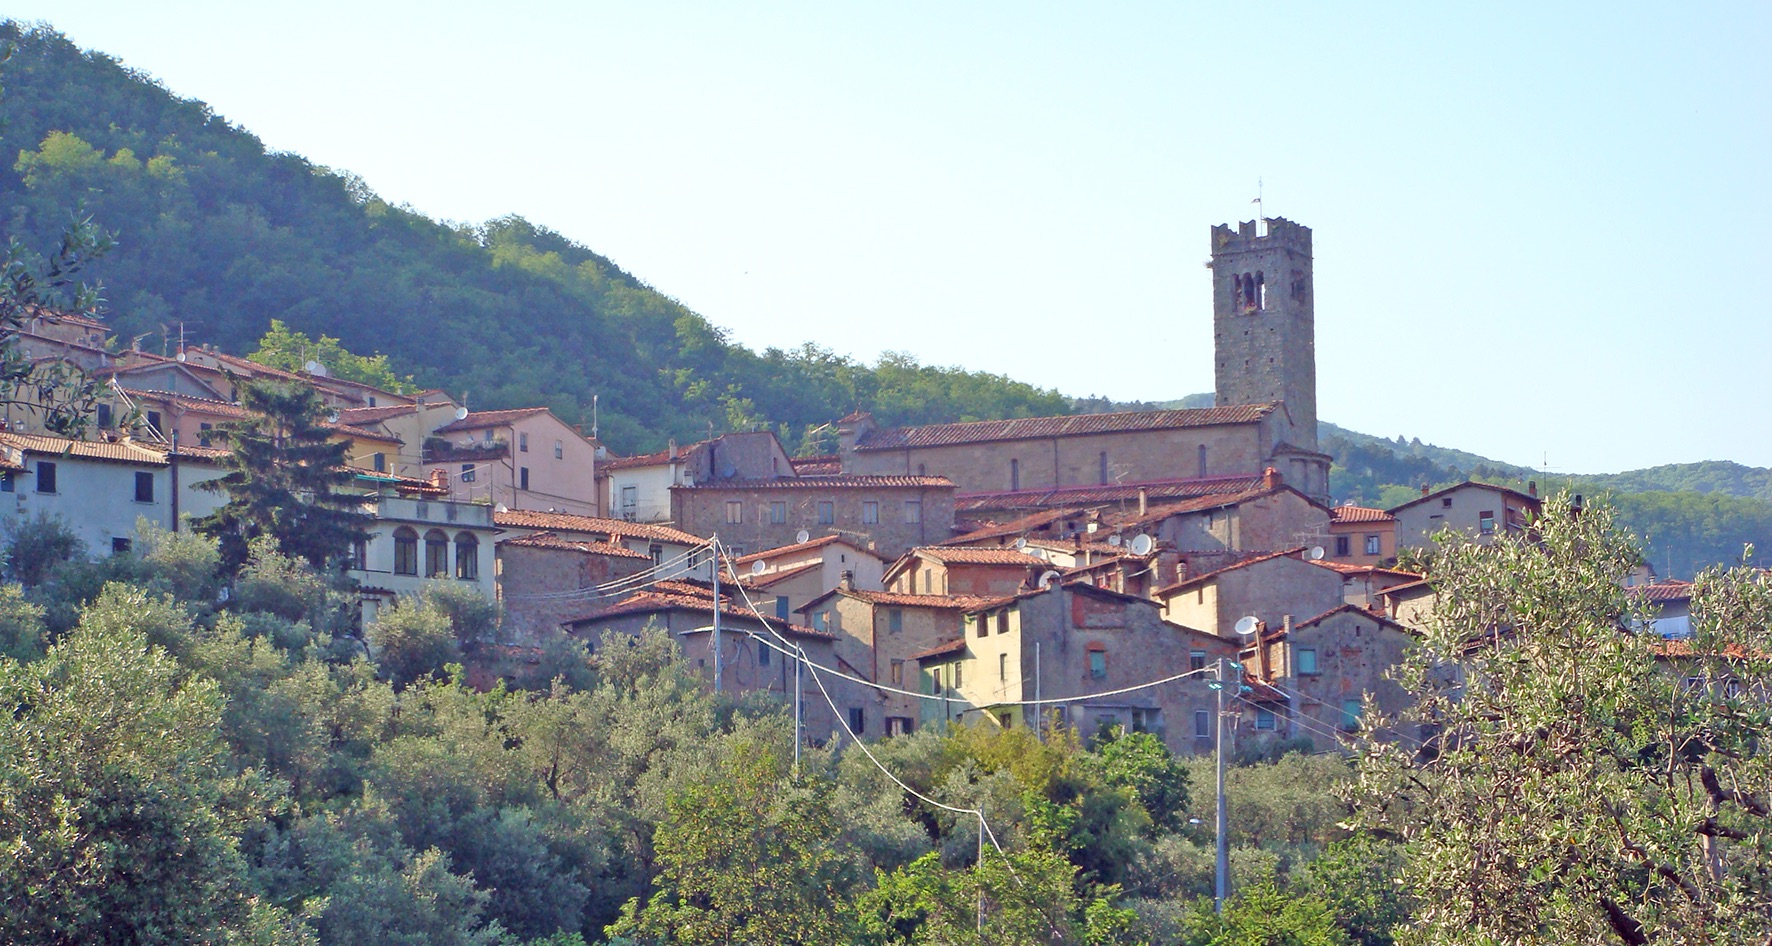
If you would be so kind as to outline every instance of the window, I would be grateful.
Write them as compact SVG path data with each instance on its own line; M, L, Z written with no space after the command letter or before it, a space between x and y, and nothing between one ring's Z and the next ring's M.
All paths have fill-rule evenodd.
M1199 739L1211 739L1211 716L1208 710L1196 710L1194 714L1194 736Z
M1339 536L1335 538L1335 555L1338 557L1347 557L1351 555L1351 537L1345 536Z
M901 659L894 659L890 661L889 680L890 684L902 687L904 679L904 667L905 661Z
M519 489L526 490L530 489L530 483L529 468L525 467L521 467L519 471Z
M822 631L829 631L829 611L819 611L811 615L812 626L815 630Z
M386 472L386 453L378 452L372 456L372 467L375 472Z
M620 492L620 502L621 506L624 511L630 511L635 509L637 505L637 486L622 486Z
M903 631L903 609L893 608L887 611L887 620L888 630L895 633Z
M402 526L394 532L394 574L416 576L418 572L418 537L416 531Z
M1098 456L1099 476L1099 484L1106 485L1109 481L1109 470L1108 457L1106 451L1101 451Z
M929 694L937 694L941 693L943 688L941 669L939 666L930 669L929 674Z
M154 503L154 480L152 472L135 472L134 477L134 497L136 503Z
M1012 459L1010 466L1010 491L1016 491L1020 489L1019 459Z
M163 435L162 428L162 416L160 412L151 410L146 413L147 424L151 431L157 435Z
M654 568L662 566L664 560L662 546L655 544L649 546L648 553L651 559Z
M999 653L999 677L1001 681L1007 681L1007 653Z
M16 492L16 487L15 480L13 472L9 471L0 472L0 492Z
M820 501L817 505L817 511L818 523L827 525L834 524L834 503L831 501Z
M519 433L519 452L529 452L529 439L527 433Z
M372 395L367 397L367 407L374 407L378 406L378 402L375 396Z
M1362 713L1362 705L1360 700L1356 699L1343 700L1341 726L1344 731L1357 731L1359 727Z
M112 542L112 553L115 555L122 555L127 554L131 551L132 545L132 540L127 537L113 537Z
M1104 679L1107 672L1106 650L1097 648L1089 650L1089 668L1090 676L1095 679Z
M367 569L367 540L362 538L353 539L351 557L351 569L362 571Z
M1479 513L1479 529L1480 533L1486 535L1493 534L1495 530L1495 520L1493 511L1486 510Z
M459 481L465 483L475 482L476 476L476 471L475 464L462 464L459 476Z
M214 425L204 422L199 424L199 444L202 446L211 446L211 432Z
M977 625L976 636L980 638L988 637L988 628L989 616L981 614L979 615L970 615L965 619L969 622L976 621Z
M858 736L863 734L865 726L864 709L860 707L851 707L848 711L849 728L851 732Z
M426 577L446 577L448 571L448 563L449 543L446 535L440 531L433 530L425 535L425 549Z
M1368 535L1364 537L1364 544L1365 554L1370 556L1381 554L1381 544L1379 535Z
M923 569L919 572L922 583L923 594L927 594L931 593L933 572L931 569ZM916 576L913 576L912 587L914 593L916 584Z
M996 614L997 634L1004 634L1008 633L1009 627L1009 611L1006 609Z
M460 532L455 538L455 571L457 579L468 580L475 580L479 579L478 562L478 542L475 536L467 532Z
M1205 669L1207 655L1205 651L1201 650L1191 650L1189 657L1189 665L1190 671L1199 671Z
M52 494L57 492L57 463L46 461L39 461L36 465L35 470L36 478L35 491L39 493L47 493Z
M96 425L100 428L108 428L112 426L113 419L111 406L105 403L101 403L96 406Z
M734 500L725 502L726 510L725 520L727 524L741 524L743 521L743 507L742 502Z
M962 685L962 670L963 664L959 663L955 663L952 667L951 672L951 677L952 685L956 688Z
M1296 648L1295 655L1296 673L1300 675L1314 675L1319 673L1317 657L1317 651L1313 648Z
M911 524L916 524L922 522L921 511L921 500L909 500L904 503L905 522Z
M900 736L910 734L914 728L914 720L910 717L887 717L887 736Z
M559 440L556 440L554 446L554 455L556 459L563 459L563 441Z
M758 642L758 663L759 667L765 667L770 666L772 657L771 649L766 643Z
M769 505L769 520L771 524L785 524L787 517L787 503L784 501L771 501Z
M1270 710L1258 708L1256 711L1255 728L1262 731L1273 731L1276 727L1276 721L1275 714Z
M1449 496L1441 498L1441 503L1442 508L1451 508L1453 504L1453 498Z
M1208 474L1208 447L1203 444L1198 447L1197 455L1198 477L1206 477Z
M879 521L879 503L876 501L864 501L862 505L862 522L865 524L877 524Z

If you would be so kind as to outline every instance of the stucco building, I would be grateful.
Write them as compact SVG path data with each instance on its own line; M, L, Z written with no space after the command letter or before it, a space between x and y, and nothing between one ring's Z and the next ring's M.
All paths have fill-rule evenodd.
M1445 527L1465 532L1479 542L1487 543L1500 534L1524 534L1531 521L1541 513L1542 506L1538 496L1495 485L1472 481L1431 492L1424 485L1421 497L1387 510L1395 520L1397 548L1426 548L1432 545L1432 536Z

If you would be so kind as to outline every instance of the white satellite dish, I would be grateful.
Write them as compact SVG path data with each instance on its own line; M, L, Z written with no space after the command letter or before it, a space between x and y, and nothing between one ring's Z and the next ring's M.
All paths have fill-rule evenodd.
M754 575L762 574L766 569L766 562L760 559L754 562L751 569L751 573Z
M1041 590L1049 589L1053 584L1061 578L1061 573L1055 570L1048 570L1041 575L1038 580L1038 588Z
M339 422L341 414L335 410L328 413L328 422L335 424Z
M1036 558L1044 560L1048 558L1048 553L1043 549L1035 547L1024 549L1024 553Z
M311 375L317 377L327 377L327 370L323 364L315 360L308 360L304 365L304 370Z
M494 510L497 513L505 513L509 511L508 507L502 503L497 503Z
M796 533L795 539L797 544L804 544L810 540L810 534L808 530L802 529Z
M1245 616L1237 621L1234 626L1235 631L1241 635L1247 635L1255 633L1260 623L1256 617L1252 616Z
M466 407L458 407L454 413L454 418L459 421L464 419L468 416L469 412Z
M1026 537L1018 537L1015 541L1015 547L1019 550L1025 550L1028 544Z
M1308 556L1311 561L1319 561L1325 556L1325 549L1321 546L1314 546L1309 551Z
M1134 554L1140 556L1144 556L1150 554L1154 547L1154 540L1147 534L1142 534L1137 535L1131 540L1130 547Z
M1111 546L1118 547L1122 545L1124 539L1118 534L1113 534L1108 537L1106 541Z

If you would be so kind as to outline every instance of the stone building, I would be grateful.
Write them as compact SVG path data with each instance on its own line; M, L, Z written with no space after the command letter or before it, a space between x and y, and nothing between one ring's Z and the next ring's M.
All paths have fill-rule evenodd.
M1395 620L1354 605L1343 605L1297 623L1267 628L1259 643L1253 642L1242 653L1245 669L1258 679L1274 681L1287 703L1285 719L1276 720L1273 729L1283 735L1309 738L1320 752L1343 748L1343 735L1358 729L1369 697L1386 716L1400 712L1409 701L1408 693L1385 676L1414 642L1414 635Z
M1327 548L1329 560L1350 565L1375 566L1394 559L1396 554L1396 518L1384 510L1345 504L1332 508L1329 529L1332 539Z
M1227 224L1213 227L1211 233L1211 261L1213 288L1216 403L1219 407L1277 402L1285 406L1280 418L1287 424L1278 441L1295 450L1314 452L1317 448L1317 427L1312 238L1311 229L1277 217L1265 220L1242 222L1234 232Z
M1013 548L921 547L908 552L886 570L882 580L886 588L899 593L944 595L957 594L993 596L1011 595L1035 586L1040 575L1051 568L1048 560Z
M1340 574L1305 559L1303 548L1251 558L1216 571L1157 589L1153 594L1162 603L1164 617L1173 623L1200 628L1228 639L1238 639L1234 625L1244 616L1252 616L1272 627L1281 627L1290 616L1320 614L1343 604L1343 581Z
M772 602L776 613L784 619L818 597L848 581L852 587L865 591L877 591L883 588L881 578L887 563L882 557L859 543L833 535L797 544L749 554L735 559L733 565L746 587L753 590L753 597L761 606Z
M520 642L544 641L548 631L560 629L569 621L606 596L595 589L637 574L653 566L651 555L606 540L574 539L546 531L522 534L497 541L501 596L504 608L506 636Z
M814 537L835 534L869 544L882 556L896 557L909 548L948 538L952 534L954 485L943 476L799 476L787 475L771 479L722 479L670 488L673 520L682 530L704 536L718 535L723 545L740 554L799 543L802 530Z
M1426 548L1432 544L1432 536L1445 527L1465 532L1479 542L1490 542L1496 535L1524 533L1531 521L1541 513L1543 507L1535 493L1522 493L1502 486L1472 481L1432 492L1424 485L1421 497L1388 510L1395 521L1397 549Z

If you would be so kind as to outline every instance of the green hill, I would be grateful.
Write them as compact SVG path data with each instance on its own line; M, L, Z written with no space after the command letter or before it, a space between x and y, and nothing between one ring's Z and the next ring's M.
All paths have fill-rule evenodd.
M776 425L792 449L806 431L862 406L888 424L1053 414L1068 407L1059 394L990 374L921 365L907 356L889 353L870 366L813 346L758 353L733 343L711 322L639 281L605 257L520 218L504 218L476 226L449 226L377 197L358 179L264 147L256 137L100 53L83 53L57 32L6 22L0 31L17 49L2 71L0 198L7 233L38 250L51 248L71 214L89 215L117 237L119 247L90 270L107 287L107 315L119 338L160 350L185 326L191 338L244 354L277 318L309 336L332 335L353 351L386 353L398 373L469 398L476 409L546 404L568 421L588 423L592 396L599 395L602 437L616 450L636 451L721 430Z

